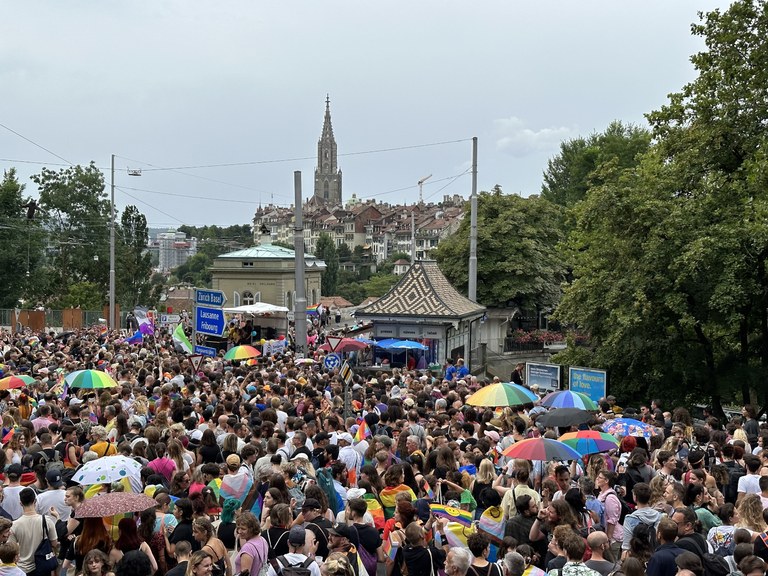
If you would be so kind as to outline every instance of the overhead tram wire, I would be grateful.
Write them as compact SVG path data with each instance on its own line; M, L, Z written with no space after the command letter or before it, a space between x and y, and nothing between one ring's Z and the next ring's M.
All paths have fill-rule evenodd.
M147 172L154 171L170 171L224 167L232 167L265 164L292 162L310 160L316 160L317 156L309 156L307 157L300 157L279 159L261 160L231 163L206 164L171 167L154 167L146 170ZM338 154L339 157L343 157L372 154L414 149L445 145L470 141L471 138L453 140L430 143L361 151ZM140 161L125 158L124 159L138 162ZM151 166L150 163L144 163Z
M143 200L134 196L126 191L122 187L116 186L115 187L120 190L129 197L139 202L177 222L183 225L187 224L186 223L172 215L160 209L155 207L154 205L150 204Z
M35 146L57 158L65 162L69 166L73 166L73 163L63 157L59 155L47 148L14 130L4 124L0 123L0 127L1 127L12 133Z

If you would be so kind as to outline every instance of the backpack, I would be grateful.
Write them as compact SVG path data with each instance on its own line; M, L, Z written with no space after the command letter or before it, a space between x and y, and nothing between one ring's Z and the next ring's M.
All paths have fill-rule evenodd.
M738 479L746 474L745 468L736 462L726 462L725 465L728 471L729 478L728 483L723 486L723 494L726 502L735 504L737 498L738 484Z
M632 513L633 511L632 507L620 496L616 492L614 489L611 489L606 496L606 501L609 494L613 494L618 499L620 506L620 514L619 523L623 525L624 522L627 515ZM605 501L602 502L605 508Z
M44 450L39 451L40 457L39 462L45 465L46 472L52 470L56 470L61 473L64 469L64 463L60 456L60 453L54 449L54 457L49 456Z
M304 562L292 566L284 556L280 556L275 559L271 560L270 563L278 576L312 576L309 567L314 561L312 558L306 558Z
M339 497L334 485L332 473L330 469L326 468L322 468L316 471L316 477L317 485L321 488L328 498L329 506L335 517L339 510L338 503Z
M712 553L707 552L701 557L703 568L703 576L726 576L731 573L729 566L726 560L722 557Z
M357 549L357 553L363 564L369 576L376 576L377 572L377 557L369 551L361 544Z
M640 521L634 528L632 532L632 537L637 539L643 542L647 542L652 553L658 548L659 544L657 538L656 530L653 524Z

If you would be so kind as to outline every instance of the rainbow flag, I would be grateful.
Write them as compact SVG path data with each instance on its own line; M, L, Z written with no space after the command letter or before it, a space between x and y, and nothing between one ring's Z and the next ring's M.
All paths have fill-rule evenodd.
M371 436L371 430L364 419L360 424L358 428L354 439L356 442L360 442L369 436Z
M435 516L449 519L449 521L458 523L468 527L472 525L473 515L471 512L452 507L446 505L433 503L434 504L430 504L430 509Z
M415 501L416 497L411 488L406 485L402 484L396 487L385 487L379 494L379 499L384 510L385 517L388 519L394 516L396 501L395 499L396 495L402 492L408 492L411 496L411 501Z
M392 543L389 538L383 542L383 549L385 554L389 560L394 561L396 557L399 546L397 543Z
M422 487L428 499L433 499L435 498L435 494L431 488L429 482L425 479L424 479Z
M381 504L373 494L366 493L362 496L366 500L367 510L373 518L376 529L380 529L383 530L386 521L384 511Z

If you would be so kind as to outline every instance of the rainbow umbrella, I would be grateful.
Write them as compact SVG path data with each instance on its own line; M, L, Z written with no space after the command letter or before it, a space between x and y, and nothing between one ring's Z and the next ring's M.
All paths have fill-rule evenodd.
M593 454L608 451L617 448L619 444L618 440L613 436L607 433L593 430L583 430L576 432L570 432L562 435L558 440L571 447L583 455Z
M245 360L257 357L261 355L260 351L253 347L248 345L240 345L232 348L224 355L224 359L229 360Z
M556 391L549 394L542 399L541 405L551 408L578 408L583 410L594 411L598 410L597 404L585 394L568 390Z
M35 379L29 376L23 375L19 376L11 375L4 378L0 379L0 390L5 390L22 388L26 386L35 382Z
M507 406L518 406L535 402L539 399L533 392L522 386L516 384L506 383L496 383L484 387L473 394L466 400L466 404L484 407Z
M603 431L613 435L623 437L627 436L644 437L648 439L658 434L657 430L652 426L635 419L625 418L616 418L607 421L602 424Z
M112 388L118 385L109 375L104 372L97 370L79 370L69 374L65 377L65 381L71 388L97 389Z
M555 440L543 438L531 438L514 443L503 451L502 455L510 458L514 458L541 461L559 460L563 461L570 460L580 460L582 455L573 448L562 442Z

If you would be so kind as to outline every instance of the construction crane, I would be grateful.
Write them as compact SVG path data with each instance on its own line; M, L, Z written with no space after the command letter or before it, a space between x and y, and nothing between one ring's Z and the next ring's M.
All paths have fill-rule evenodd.
M420 179L417 183L419 187L419 204L423 204L423 197L422 193L423 185L428 179L432 177L432 174L429 175L424 177Z

